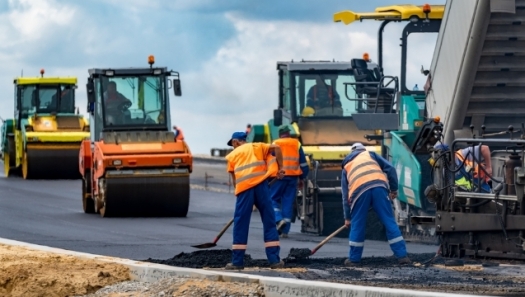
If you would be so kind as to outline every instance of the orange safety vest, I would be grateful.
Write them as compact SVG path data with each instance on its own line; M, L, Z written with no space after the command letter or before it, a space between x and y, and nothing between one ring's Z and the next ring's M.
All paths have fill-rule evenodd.
M302 174L302 171L300 167L299 158L299 150L300 144L298 140L293 138L281 138L274 141L274 144L278 145L281 149L283 157L283 164L282 168L285 172L285 176L297 176ZM276 174L272 176L276 177Z
M236 197L240 193L258 185L269 177L273 173L272 170L268 170L270 164L275 158L270 154L264 155L264 146L269 146L268 144L262 143L246 143L236 148L225 157L227 160L233 167L236 184L235 189L235 193Z
M176 137L175 138L176 141L182 141L184 140L184 136L182 130L179 128L176 129L177 131L178 132Z
M385 175L376 161L371 157L369 152L365 151L356 156L352 161L347 163L344 167L346 172L346 176L348 183L348 198L349 203L352 203L351 199L355 191L361 186L370 181L375 180L379 180L383 181L388 184L388 181Z
M465 158L462 154L460 149L455 152L455 155L463 165L463 161L465 160L464 164L464 168L466 172L469 172L472 168L473 170L473 178L478 178L478 176L482 179L488 179L488 178L483 171L479 169L479 164L475 164L477 165L475 167L474 164L473 160L465 159ZM481 154L481 149L480 152Z

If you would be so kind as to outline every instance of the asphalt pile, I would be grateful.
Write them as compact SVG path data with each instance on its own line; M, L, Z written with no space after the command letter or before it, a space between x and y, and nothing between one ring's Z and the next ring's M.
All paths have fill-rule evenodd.
M452 261L439 257L434 258L435 253L413 254L408 255L413 264L405 266L399 265L395 257L367 257L363 258L359 267L346 268L343 263L346 258L294 258L292 250L289 256L282 259L285 263L285 268L305 268L291 272L296 279L341 283L359 285L442 292L484 295L513 296L525 296L525 268L513 274L503 273L491 270L498 267L497 260L489 262L475 259L459 261ZM213 269L222 268L231 261L231 250L227 249L203 250L190 253L181 253L169 259L147 259L148 262L180 267ZM247 253L244 258L245 271L252 273L265 270L269 265L266 259L254 259Z
M190 253L181 253L169 259L152 259L150 258L145 261L154 263L180 267L195 268L223 268L226 264L231 262L233 252L229 249L216 250L203 250ZM346 258L345 257L323 258L303 258L287 257L282 259L285 263L287 268L310 268L315 269L332 268L335 266L342 266ZM397 265L397 260L393 257L369 257L361 259L364 267L392 266ZM245 254L244 259L244 263L245 267L270 267L266 259L253 259L249 254ZM431 259L435 254L429 253L424 254L410 254L409 257L414 261L422 262Z

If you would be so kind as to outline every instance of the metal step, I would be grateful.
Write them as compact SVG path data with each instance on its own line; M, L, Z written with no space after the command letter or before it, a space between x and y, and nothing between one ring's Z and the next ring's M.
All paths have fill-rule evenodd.
M465 130L472 124L476 125L475 129L479 129L481 125L485 125L487 132L506 130L509 125L514 126L517 130L525 120L525 96L523 92L525 85L525 0L518 0L516 4L516 14L494 13L490 14L490 18L486 33L485 40L477 68L472 70L472 75L475 75L463 126Z

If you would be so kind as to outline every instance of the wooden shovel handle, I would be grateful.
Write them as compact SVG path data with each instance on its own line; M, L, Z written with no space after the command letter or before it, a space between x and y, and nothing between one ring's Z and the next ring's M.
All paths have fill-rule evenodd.
M346 228L348 228L344 225L338 229L331 234L322 241L312 250L312 254L313 254L320 248L325 244L331 239L342 231Z
M219 233L214 240L213 244L217 243L217 242L220 238L231 225L234 221L234 218L232 218L223 228Z

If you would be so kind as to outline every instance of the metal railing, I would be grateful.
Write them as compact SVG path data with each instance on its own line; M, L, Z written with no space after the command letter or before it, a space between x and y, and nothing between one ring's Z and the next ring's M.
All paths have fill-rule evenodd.
M390 84L394 83L394 91L392 95L392 99L390 105L390 111L392 111L394 106L397 102L397 98L399 90L399 81L398 77L392 76L382 76L378 82L374 81L375 82L354 82L344 83L345 87L345 95L348 100L353 101L366 101L367 106L369 102L374 102L374 113L377 113L378 106L378 102L380 99L381 91L387 89ZM377 86L376 97L362 98L350 98L348 91L348 87L351 85L356 94L360 95L358 91L356 86L360 86L358 85L363 85L367 86L369 85L373 85ZM384 83L386 81L388 82L385 86Z

